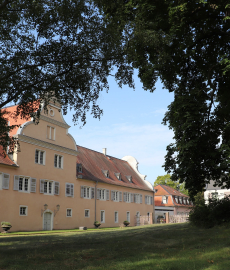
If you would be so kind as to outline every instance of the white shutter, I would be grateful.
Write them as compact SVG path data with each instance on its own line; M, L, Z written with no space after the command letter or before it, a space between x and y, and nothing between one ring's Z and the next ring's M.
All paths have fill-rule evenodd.
M132 193L131 193L131 204L133 201L134 194Z
M14 190L17 190L18 192L19 188L19 176L18 175L14 175Z
M44 193L44 180L40 179L40 193Z
M119 201L122 202L122 192L119 192Z
M114 201L115 193L114 191L111 191L111 200Z
M59 195L59 182L54 182L54 195Z
M142 195L140 193L140 202L142 205Z
M84 196L84 186L81 186L81 198L85 197Z
M94 199L95 197L95 188L91 187L91 199Z
M73 197L74 193L74 185L72 183L70 186L70 196Z
M106 190L106 200L109 200L109 190Z
M151 201L151 205L153 205L153 197L151 195L150 199Z
M9 185L10 175L9 174L5 174L4 172L3 176L2 187L2 189L9 189Z
M35 178L31 178L30 181L30 192L34 192L35 194L36 190L36 179Z
M126 202L127 198L127 192L123 192L123 201Z
M137 200L136 196L137 198L136 194L133 195L134 201L135 204L137 201Z
M100 189L97 189L97 199L100 199Z

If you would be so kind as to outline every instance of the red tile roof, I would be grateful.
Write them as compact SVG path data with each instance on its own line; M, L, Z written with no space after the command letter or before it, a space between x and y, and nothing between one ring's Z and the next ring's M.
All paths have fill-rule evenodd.
M116 185L134 188L142 189L152 191L145 183L145 180L142 180L139 175L135 172L128 162L111 156L105 155L99 152L82 147L77 145L77 148L79 153L77 157L77 163L81 163L83 168L82 173L77 173L77 175L82 175L82 178ZM103 174L102 170L109 170L109 179ZM121 180L118 180L114 173L121 173ZM132 176L132 183L127 180L126 176Z
M0 147L0 164L8 165L13 166L18 166L7 156L9 155L6 155L1 145Z

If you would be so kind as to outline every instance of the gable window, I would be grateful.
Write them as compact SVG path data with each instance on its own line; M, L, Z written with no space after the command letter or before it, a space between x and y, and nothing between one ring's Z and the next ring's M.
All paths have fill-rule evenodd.
M102 170L102 171L106 178L109 178L109 171L107 170Z
M115 211L115 217L114 215L115 223L118 223L118 213L119 212Z
M22 216L27 216L28 208L27 206L20 206L19 211L19 215Z
M89 209L85 209L85 217L89 218L90 216L90 210Z
M128 210L127 215L127 217L126 218L129 223L130 221L130 212Z
M67 209L66 216L68 217L72 217L72 209Z
M114 173L117 179L121 181L121 173Z
M111 191L111 200L117 202L122 201L122 192L116 191Z
M66 196L71 197L73 197L74 191L74 184L66 183Z
M55 140L55 128L51 126L47 126L47 138L51 140Z
M57 168L61 168L62 170L63 166L63 156L55 154L54 157L54 167Z
M82 168L82 164L78 163L77 164L77 171L78 173L82 173L83 172Z
M5 189L9 189L9 185L10 175L5 173L1 173L0 171L0 190Z
M45 180L41 179L40 182L40 193L41 193L49 195L59 195L59 182L54 181L50 180Z
M38 164L45 165L45 151L43 151L36 149L35 152L35 163Z
M162 204L167 204L168 202L168 196L163 196L162 199Z
M95 197L95 193L94 195L95 188L86 186L81 186L81 197L87 199L94 199Z
M132 176L130 175L125 177L128 178L126 179L130 182L132 182Z
M14 178L14 190L24 192L36 192L36 179L34 178L23 176L15 175Z
M101 223L105 223L105 211L103 210L101 210Z

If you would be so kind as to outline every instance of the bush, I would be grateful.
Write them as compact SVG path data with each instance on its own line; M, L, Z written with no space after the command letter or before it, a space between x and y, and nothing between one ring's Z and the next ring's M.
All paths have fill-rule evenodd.
M7 226L11 226L11 223L10 222L2 221L1 224L1 226L5 226L3 225Z
M226 197L222 199L210 198L207 205L204 200L205 199L200 199L195 202L195 204L191 212L190 213L189 218L190 222L196 226L200 227L209 228L213 227L216 225L222 225L222 224L230 222L230 197Z

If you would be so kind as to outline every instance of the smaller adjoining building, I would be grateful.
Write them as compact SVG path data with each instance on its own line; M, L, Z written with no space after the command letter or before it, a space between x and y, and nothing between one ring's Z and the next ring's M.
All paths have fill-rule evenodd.
M190 211L192 206L192 202L188 196L166 185L161 185L161 184L154 187L155 193L154 199L155 205L155 223L158 223L160 219L161 220L165 218L167 212L170 215L179 215L188 214Z
M204 193L204 198L206 202L207 203L208 203L208 199L211 198L222 199L226 197L226 196L230 196L230 189L220 188L222 187L214 186L214 182L215 183L212 179L209 184L206 185L206 189Z

